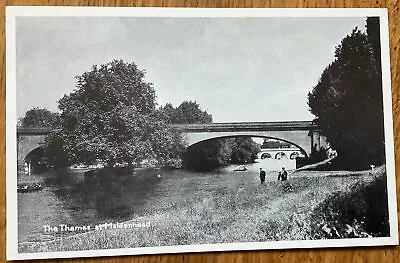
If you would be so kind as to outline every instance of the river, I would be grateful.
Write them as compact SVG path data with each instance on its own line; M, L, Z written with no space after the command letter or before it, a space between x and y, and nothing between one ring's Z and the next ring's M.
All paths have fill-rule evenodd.
M63 172L63 174L47 173L35 175L35 179L42 182L43 189L37 192L25 193L18 193L18 242L38 242L55 239L57 233L43 230L45 225L57 226L61 225L80 226L111 222L119 222L129 220L139 216L152 214L167 207L176 200L183 200L194 195L206 198L216 191L220 191L227 187L239 190L249 185L259 184L259 167L264 168L267 172L266 182L277 179L278 172L283 166L289 171L295 169L295 161L286 159L277 160L273 159L264 159L257 163L245 165L248 170L244 172L234 172L235 165L229 166L209 172L195 172L184 170L151 170L139 173L134 176L112 176L93 182L87 182L84 178L84 170L71 170Z

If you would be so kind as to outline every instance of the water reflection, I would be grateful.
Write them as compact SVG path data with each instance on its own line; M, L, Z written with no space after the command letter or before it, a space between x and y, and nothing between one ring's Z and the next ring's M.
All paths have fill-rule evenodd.
M84 171L73 171L69 170L64 172L40 174L36 176L41 180L44 187L42 191L18 194L18 235L20 241L28 241L47 240L58 233L44 233L43 229L43 225L57 226L61 224L65 224L74 226L89 225L94 225L100 223L109 222L124 221L142 214L144 206L149 197L153 200L157 200L157 196L153 193L160 181L154 171L149 171L131 176L120 176L110 175L90 183L84 179Z
M139 216L153 213L170 209L175 203L190 202L194 199L201 199L213 196L228 189L240 190L246 187L253 187L260 184L258 174L259 166L268 171L266 181L276 181L277 173L283 165L290 170L295 164L288 161L263 160L259 163L246 165L248 170L244 172L233 172L235 166L230 166L217 170L205 173L199 173L182 170L151 170L140 172L134 175L119 176L110 174L92 181L85 180L84 171L76 171L70 170L57 173L49 173L38 175L44 187L42 191L18 194L18 237L20 242L27 241L42 241L54 238L62 233L48 233L43 231L43 225L57 226L61 224L65 224L73 226L94 225L107 222L119 222L129 220Z
M141 173L139 173L134 176L130 175L120 176L113 174L106 175L93 181L85 180L83 172L79 173L67 172L46 178L45 183L51 188L58 199L63 203L66 208L76 212L82 213L85 218L90 218L89 224L94 222L92 218L94 214L98 221L115 220L127 220L130 215L140 214L142 208L149 196L157 197L152 194L160 181L156 175L156 171L152 170Z

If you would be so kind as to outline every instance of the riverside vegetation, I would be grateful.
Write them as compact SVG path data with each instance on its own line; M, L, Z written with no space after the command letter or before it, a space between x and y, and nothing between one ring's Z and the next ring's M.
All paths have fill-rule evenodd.
M188 199L173 199L165 203L162 208L147 211L144 215L127 222L150 222L150 228L112 229L97 231L91 231L67 237L57 238L51 241L35 243L19 243L19 252L60 251L136 247L243 242L278 241L283 240L309 240L313 239L384 236L388 236L387 208L382 194L373 196L377 193L385 193L386 172L384 166L374 170L355 172L327 172L301 171L293 173L290 180L293 192L285 192L282 182L274 181L261 185L249 183L242 186L234 185L227 182L211 195L205 192L195 195ZM381 198L379 203L369 202L373 199Z

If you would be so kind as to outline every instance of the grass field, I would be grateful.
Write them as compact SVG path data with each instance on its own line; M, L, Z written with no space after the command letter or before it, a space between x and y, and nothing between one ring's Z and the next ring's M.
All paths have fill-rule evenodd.
M162 208L140 217L135 218L129 222L142 223L150 222L150 227L140 228L95 230L71 236L59 238L51 241L34 243L19 243L19 253L83 250L159 246L198 244L272 241L283 240L300 240L320 238L329 238L321 228L333 229L333 222L326 222L323 206L335 209L328 200L346 201L346 196L354 191L358 191L363 187L355 188L354 185L368 186L377 178L385 177L385 168L383 167L372 171L354 172L337 171L330 172L300 171L289 176L289 182L293 191L285 191L285 183L277 181L269 182L263 185L255 185L238 188L224 188L205 196L194 196L180 200L175 199ZM344 199L331 199L340 192ZM314 222L318 219L318 225ZM339 210L333 212L341 213Z

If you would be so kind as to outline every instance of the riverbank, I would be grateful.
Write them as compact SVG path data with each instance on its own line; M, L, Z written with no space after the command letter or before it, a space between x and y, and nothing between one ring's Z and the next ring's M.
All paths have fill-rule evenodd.
M315 225L311 226L311 222L315 208L339 191L344 193L350 192L354 184L369 183L384 172L384 168L371 171L355 172L316 172L302 171L290 175L289 180L293 190L286 193L283 183L278 181L269 181L264 184L228 185L205 195L192 195L186 198L174 199L155 209L147 211L143 216L136 217L125 223L138 224L147 224L146 227L116 228L98 229L75 235L44 242L19 243L19 253L104 249L132 247L166 246L177 245L242 242L255 242L285 240L294 240L315 239Z

